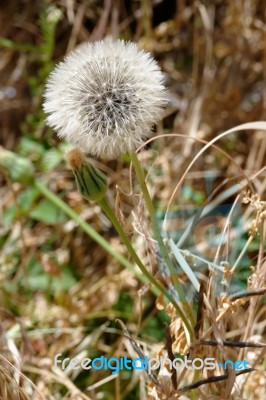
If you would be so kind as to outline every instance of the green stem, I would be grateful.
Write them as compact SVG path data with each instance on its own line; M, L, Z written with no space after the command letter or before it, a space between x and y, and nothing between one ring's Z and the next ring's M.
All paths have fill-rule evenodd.
M154 234L160 249L161 254L167 265L171 274L172 279L174 284L176 288L181 301L182 301L187 314L191 322L192 326L195 324L195 320L185 296L181 285L178 278L177 273L168 253L161 236L161 233L157 222L153 205L146 185L145 178L142 168L137 157L136 153L132 152L130 155L132 162L134 166L135 170L148 210L150 216Z
M142 282L146 284L154 280L156 284L152 288L153 293L157 296L161 293L165 294L164 290L152 276L147 276L146 272L147 272L144 266L145 272L141 273L138 273L131 262L126 259L123 255L119 253L97 232L87 223L61 199L47 188L44 183L36 180L34 183L35 187L49 200L66 214L73 220L95 241L112 256L124 266L134 273ZM110 207L108 207L107 202L101 202L101 205L114 225L123 240L127 245L128 251L131 246L130 254L135 262L138 266L141 262L137 256L122 228L119 223Z
M146 277L136 271L133 264L129 261L121 254L114 249L104 238L87 223L61 199L47 188L44 183L39 181L35 180L34 184L37 189L49 200L56 206L60 209L80 226L83 230L89 236L95 241L113 257L125 267L135 273L140 280L144 283L148 283L149 281ZM157 296L159 291L156 291Z
M116 229L122 240L126 246L131 256L134 261L138 266L142 272L147 278L161 293L167 297L170 302L172 302L177 311L184 322L191 336L192 334L192 330L182 310L176 303L171 295L167 291L149 272L139 258L132 246L130 241L124 231L124 230L116 216L113 210L110 206L106 198L104 198L98 202Z
M59 197L49 190L43 182L35 180L34 185L40 192L45 197L53 203L57 207L60 209L80 226L86 234L87 234L113 257L125 267L131 271L137 276L139 280L146 284L150 282L155 284L150 288L156 297L161 293L167 297L169 301L173 303L178 313L184 318L184 322L191 336L193 334L190 326L187 322L185 317L182 311L177 304L175 304L174 300L170 294L149 274L145 267L141 268L140 266L142 263L136 254L122 228L124 237L121 237L125 244L129 243L128 251L131 245L132 251L130 254L143 273L137 272L132 263L126 259L123 255L119 253L96 231L63 201ZM116 230L120 225L117 219L116 226ZM120 227L118 233L120 233Z

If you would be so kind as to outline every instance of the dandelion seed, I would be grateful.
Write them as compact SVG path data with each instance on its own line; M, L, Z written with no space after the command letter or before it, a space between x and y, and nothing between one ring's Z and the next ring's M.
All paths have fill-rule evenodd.
M166 93L163 82L163 75L158 65L150 54L138 49L136 44L108 38L98 42L84 44L68 55L63 62L59 63L48 79L44 96L44 111L48 114L47 121L48 125L55 129L60 137L68 141L83 151L100 157L112 159L127 151L134 151L149 135L154 124L161 119L166 101Z

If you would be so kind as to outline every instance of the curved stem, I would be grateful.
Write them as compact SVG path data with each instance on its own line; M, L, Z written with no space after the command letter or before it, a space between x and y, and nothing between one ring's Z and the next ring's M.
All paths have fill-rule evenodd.
M137 276L139 280L146 284L150 282L153 283L151 289L155 296L158 296L161 292L171 302L172 302L187 328L191 336L193 334L192 330L186 319L186 318L179 306L174 301L172 297L148 272L135 252L131 244L119 222L110 207L111 213L107 214L109 218L112 215L111 221L115 226L121 238L129 250L129 248L132 248L130 252L132 258L141 269L142 273L137 272L133 264L117 251L96 231L62 200L58 196L51 192L43 182L35 180L33 184L39 191L45 197L49 200L57 207L60 209L80 226L86 234L92 238L95 241L112 256L125 267L131 271ZM105 207L104 211L110 211ZM105 202L104 206L106 206Z
M136 154L133 151L130 155L136 173L149 213L155 238L157 241L161 254L165 261L168 267L171 274L172 279L181 301L182 301L187 314L193 327L195 322L194 317L188 304L181 285L178 278L177 273L173 264L170 258L164 243L162 239L160 230L157 222L153 205L146 185L145 178L143 171Z
M114 249L109 243L82 218L74 211L62 200L56 195L47 188L44 183L36 180L33 185L49 200L56 206L60 209L80 226L86 234L92 238L95 241L113 257L125 267L134 272L137 276L144 284L149 282L147 278L141 274L136 272L134 265L121 254ZM157 296L159 291L156 291Z
M124 231L124 230L116 216L113 210L110 206L106 198L104 198L97 203L102 207L102 208L110 220L113 224L117 231L127 248L131 256L134 261L138 266L142 272L147 278L163 295L167 297L170 302L172 302L188 330L190 335L194 335L190 325L187 320L187 319L182 310L174 300L172 296L168 292L149 272L144 265L133 248L130 241Z

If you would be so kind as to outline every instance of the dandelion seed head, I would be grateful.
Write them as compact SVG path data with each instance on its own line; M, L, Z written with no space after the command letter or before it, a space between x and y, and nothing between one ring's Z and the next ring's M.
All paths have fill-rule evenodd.
M44 96L44 110L47 114L47 124L57 131L58 135L82 150L96 156L112 159L127 151L134 151L150 133L153 126L163 116L163 109L167 102L162 73L158 65L150 54L138 49L136 44L108 38L102 41L83 44L67 56L63 62L59 63L49 77Z

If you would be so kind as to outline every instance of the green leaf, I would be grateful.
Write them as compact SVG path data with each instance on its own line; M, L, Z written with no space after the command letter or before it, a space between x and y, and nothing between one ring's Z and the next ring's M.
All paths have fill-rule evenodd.
M40 157L43 153L44 155L45 150L44 146L35 140L25 137L21 139L21 140L18 147L18 151L22 156L26 156L34 154L35 158L35 159Z
M44 291L49 289L54 290L61 290L65 291L70 289L70 288L76 284L76 280L74 276L70 272L69 270L65 269L63 271L62 269L62 274L59 279L59 277L54 277L49 275L45 273L36 275L37 276L29 276L27 280L28 287L32 290L44 290Z
M14 220L16 216L17 212L17 207L15 205L11 205L4 210L2 222L4 227L10 227L10 226Z
M17 43L9 39L2 37L0 37L0 47L7 48L12 50L21 51L28 51L34 53L38 53L38 47L27 43Z
M57 290L68 290L77 283L77 280L73 274L73 272L70 267L66 266L62 268L60 277L53 277L52 280L51 285L52 289Z
M77 280L73 273L73 272L69 265L66 265L60 268L60 276L54 276L50 275L44 271L41 263L34 257L28 262L28 275L26 279L25 277L25 282L31 290L42 290L44 291L49 290L53 291L54 290L64 290L62 291L68 290L77 283Z
M64 213L60 210L52 203L48 200L42 200L34 209L30 214L31 218L35 219L35 220L43 222L47 224L55 224L60 223L65 221L65 217Z
M62 13L60 9L53 5L51 5L42 13L40 17L39 24L41 28L43 40L43 44L41 46L42 53L47 60L51 60L54 50L56 29L57 25L62 17Z
M57 149L53 149L53 148L49 150L43 155L41 162L41 164L40 166L43 171L47 171L52 170L59 164L60 164L63 159L63 154L59 151Z
M39 192L35 187L32 187L19 194L18 199L18 203L20 208L20 212L25 213L26 213L31 210L35 201L38 197L40 193Z

